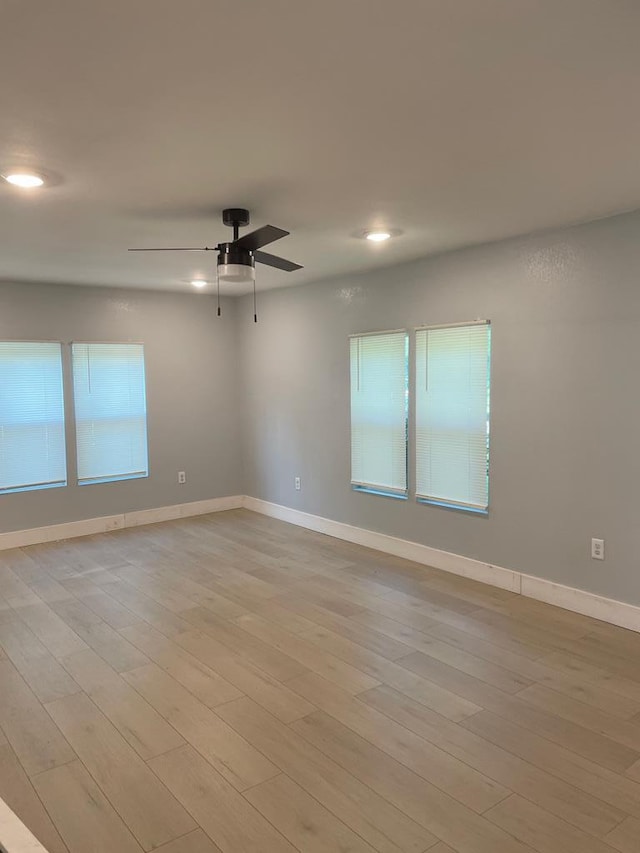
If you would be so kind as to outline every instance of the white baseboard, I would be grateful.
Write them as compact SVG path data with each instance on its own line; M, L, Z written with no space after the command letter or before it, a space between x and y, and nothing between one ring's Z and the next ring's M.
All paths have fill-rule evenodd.
M79 537L121 529L233 509L242 508L244 500L243 496L228 496L217 498L114 515L69 522L42 527L9 532L0 534L0 551L13 548Z
M546 580L456 554L307 513L251 497L244 497L245 508L318 532L475 580L632 630L640 632L640 607Z
M583 590L563 585L552 581L522 574L521 579L521 594L526 596L621 627L640 632L640 607Z
M4 801L0 798L0 849L10 853L47 853L46 849L36 838Z
M337 538L520 594L622 627L640 632L640 607L502 567L392 536L361 528L248 496L228 496L200 501L136 511L122 514L82 520L0 534L0 551L13 548L79 537L148 524L245 507L250 510Z

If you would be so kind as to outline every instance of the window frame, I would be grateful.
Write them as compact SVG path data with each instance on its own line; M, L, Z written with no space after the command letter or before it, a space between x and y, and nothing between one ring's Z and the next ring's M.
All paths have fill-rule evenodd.
M0 344L24 344L57 346L59 355L60 377L61 409L62 444L62 464L64 471L64 480L22 485L8 488L0 488L0 496L35 491L41 491L58 488L66 488L69 484L69 467L67 443L68 436L67 383L65 369L65 361L64 342L52 339L2 339Z
M75 485L79 487L137 480L148 479L150 475L148 430L148 402L146 348L144 341L94 341L75 340L70 342L70 367L71 385L70 399L73 416L75 453ZM123 473L100 477L80 478L78 415L77 409L76 388L74 365L74 346L138 346L142 348L142 367L143 389L145 453L146 470L142 472Z
M492 321L488 319L478 319L466 321L438 324L424 324L413 328L413 394L412 398L413 416L412 420L413 430L415 489L414 495L416 503L485 517L489 515L491 501L490 486L491 434L492 335ZM438 498L418 494L417 487L418 462L417 455L418 419L417 366L418 357L417 336L418 332L459 328L477 327L482 326L487 327L488 336L487 351L487 372L486 376L487 386L486 409L487 428L486 439L486 490L487 500L486 507L460 501Z
M350 482L351 490L355 492L400 500L408 500L410 483L409 476L409 431L410 409L410 396L411 346L409 329L405 328L391 329L353 333L348 336L349 346L349 416L350 438ZM354 339L370 338L395 334L405 336L405 347L404 373L405 381L404 426L405 489L389 487L372 483L357 482L353 480L353 421L352 398L353 392L351 378L351 344Z

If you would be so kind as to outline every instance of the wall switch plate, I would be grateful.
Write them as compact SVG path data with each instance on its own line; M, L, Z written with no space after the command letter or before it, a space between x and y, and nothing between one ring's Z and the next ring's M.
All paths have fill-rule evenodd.
M603 560L605 559L604 544L605 544L603 539L592 538L591 543L591 555L592 559Z
M182 471L178 471L178 483L181 484L185 484L186 482L186 472Z
M299 477L295 477L294 481L295 489L296 490L301 490L301 478Z

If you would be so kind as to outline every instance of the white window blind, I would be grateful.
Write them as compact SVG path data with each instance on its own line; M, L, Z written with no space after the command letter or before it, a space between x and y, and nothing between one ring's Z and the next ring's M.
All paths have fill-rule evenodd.
M416 335L416 495L420 498L483 510L488 508L489 399L490 377L490 325L485 323L417 330Z
M60 343L0 342L0 493L20 490L35 489L66 485L66 464L62 364L61 347Z
M395 493L405 494L407 487L407 406L408 384L408 339L405 331L355 336L350 339L351 393L351 482L356 487Z
M77 452L78 484L86 484L148 476L144 349L142 344L108 343L73 343L72 354Z

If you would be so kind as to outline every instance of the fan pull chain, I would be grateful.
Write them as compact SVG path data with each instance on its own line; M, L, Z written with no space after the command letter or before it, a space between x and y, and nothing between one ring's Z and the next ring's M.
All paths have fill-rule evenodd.
M217 272L217 316L219 317L221 316L220 297L220 284L219 275Z
M257 323L257 317L256 294L256 282L255 277L254 275L253 282L253 292L254 314L254 323Z

